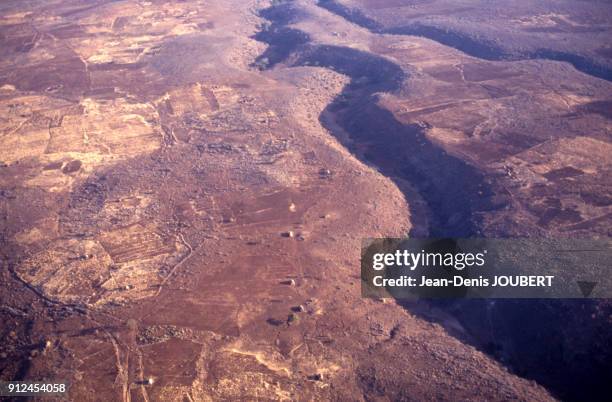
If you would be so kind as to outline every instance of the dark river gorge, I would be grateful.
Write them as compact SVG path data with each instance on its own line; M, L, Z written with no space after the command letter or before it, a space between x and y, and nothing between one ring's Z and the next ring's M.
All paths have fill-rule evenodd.
M269 46L253 65L261 69L270 69L282 63L284 68L303 66L317 66L326 68L350 77L350 82L320 116L320 122L362 161L377 168L380 172L398 183L408 182L425 202L428 216L425 232L431 237L478 237L481 233L481 214L506 206L503 200L496 191L495 180L464 161L450 155L427 139L421 126L400 123L390 111L379 106L377 93L398 91L408 76L399 66L380 56L346 47L312 44L308 34L289 26L300 18L300 10L289 1L261 11L261 16L271 22L254 37ZM403 303L406 308L425 319L439 322L441 317L428 312L434 310L456 318L470 335L465 340L497 359L519 375L536 380L560 397L569 400L597 399L606 386L606 374L610 368L601 349L587 341L592 337L598 337L608 332L590 320L590 311L596 307L593 301L567 300L452 300L424 300L417 303ZM474 42L453 34L438 32L428 27L418 31L402 30L402 34L425 36L485 59L504 59L500 51L485 44ZM378 24L355 10L349 10L332 1L321 1L319 5L376 33L382 31ZM409 204L411 194L406 193Z

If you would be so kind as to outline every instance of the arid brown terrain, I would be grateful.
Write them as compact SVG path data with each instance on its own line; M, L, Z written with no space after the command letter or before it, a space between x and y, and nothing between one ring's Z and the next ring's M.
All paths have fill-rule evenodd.
M507 316L506 333L488 332L466 310L494 312L492 305L416 303L361 299L359 261L361 238L390 236L589 237L610 236L612 185L610 46L610 5L586 1L584 7L542 1L504 16L467 1L462 8L445 1L314 1L208 0L204 1L6 0L0 4L0 311L0 379L5 380L65 380L71 384L67 401L336 400L552 400L559 398L597 397L610 366L611 306L605 301L503 304L490 320L491 327ZM554 367L549 378L533 362ZM453 45L453 40L473 45L468 49ZM585 371L571 382L572 370ZM462 12L477 22L465 24ZM478 54L482 47L499 53Z

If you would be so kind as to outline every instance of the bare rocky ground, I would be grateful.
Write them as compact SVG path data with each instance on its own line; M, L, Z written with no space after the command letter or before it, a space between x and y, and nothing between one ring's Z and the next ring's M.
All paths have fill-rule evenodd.
M271 4L258 1L4 1L0 7L0 184L2 275L0 286L1 343L0 366L2 380L55 378L71 382L69 401L342 400L553 400L543 387L518 376L463 340L469 336L449 317L446 327L426 321L394 303L361 299L359 285L360 238L427 232L429 224L451 216L429 216L428 200L411 180L363 164L367 143L356 150L342 134L342 110L330 108L355 78L320 63L285 63L268 70L252 66L267 49L255 36L271 23L257 14ZM609 234L609 104L610 83L580 73L561 63L528 61L505 64L480 61L426 39L373 33L305 0L294 2L299 19L290 26L307 34L311 43L350 48L384 58L411 75L398 90L380 95L380 105L403 123L425 128L425 140L493 177L501 207L479 215L482 233ZM507 138L514 131L535 133L522 141Z
M320 0L321 5L356 20L369 28L390 33L403 33L428 37L449 46L456 47L473 56L493 60L513 60L543 58L571 62L577 69L608 80L612 79L612 56L609 38L612 32L612 11L605 0L580 1L564 0L538 0L529 2L472 0L451 1L447 0Z
M587 237L610 236L610 121L605 109L610 102L611 86L598 69L576 61L583 49L568 42L562 62L550 52L558 42L540 43L546 52L517 55L505 53L488 43L489 37L459 35L446 25L442 36L437 32L396 29L378 14L382 8L399 20L408 21L412 2L339 2L326 0L317 2L293 1L289 21L284 21L280 6L265 16L295 31L307 33L309 41L297 41L296 56L285 59L286 65L321 65L351 77L351 82L321 116L323 124L361 160L374 164L403 190L413 211L411 235L514 237ZM522 375L539 381L565 400L604 399L610 358L610 304L608 300L504 301L457 301L433 304L454 316L475 340L471 341ZM495 29L505 24L500 17L474 11L469 17ZM444 323L446 319L426 306L420 316ZM421 2L420 7L433 13L435 2ZM283 42L271 34L268 41L282 48ZM573 11L577 15L595 7L594 3ZM581 32L574 32L574 41L585 41ZM405 305L412 313L422 310L417 305ZM560 3L540 2L552 10ZM603 16L610 10L603 4L598 4ZM478 29L478 25L469 23L463 29ZM589 45L606 46L604 40Z
M394 33L376 33L393 26L387 19L393 14L413 23L415 10L446 10L452 18L454 7L440 8L441 1L426 2L394 1L385 2L349 1L321 1L333 10L349 17L354 24L317 6L312 12L324 27L335 26L331 35L323 29L311 34L317 41L347 46L361 43L363 49L399 65L409 77L394 94L381 94L379 102L404 124L417 124L424 128L425 138L441 147L445 151L484 172L494 183L496 196L491 198L492 213L483 209L481 230L489 236L610 236L610 136L612 132L609 113L612 89L610 82L578 71L569 63L539 58L514 61L495 61L472 56L427 38ZM496 6L478 14L473 4L465 13L472 11L471 18L501 29L501 15L493 16ZM594 3L584 8L576 7L574 13L593 13ZM610 8L599 5L600 15L608 15ZM462 30L477 29L478 24L466 23ZM579 45L568 45L566 51L581 51ZM295 24L309 30L312 21ZM590 46L605 46L605 41L590 42ZM579 31L572 38L587 41ZM512 28L514 32L523 32L522 26ZM520 13L515 8L506 12Z

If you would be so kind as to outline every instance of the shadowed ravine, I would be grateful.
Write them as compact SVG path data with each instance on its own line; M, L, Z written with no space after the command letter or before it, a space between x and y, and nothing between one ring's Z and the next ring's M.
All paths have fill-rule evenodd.
M270 67L285 60L293 66L316 66L325 67L349 77L351 81L321 115L321 123L341 140L345 137L334 131L339 127L350 136L350 142L343 142L355 154L357 145L365 162L375 166L385 175L392 179L409 182L425 200L428 206L429 224L426 230L431 237L471 237L479 234L479 214L502 205L493 205L489 198L493 193L482 174L466 163L450 155L429 141L418 125L405 125L395 119L391 112L379 106L377 93L398 91L406 76L404 71L398 66L384 58L346 47L330 46L309 46L306 33L286 27L293 12L290 2L262 11L262 16L272 21L272 25L265 31L258 34L255 38L271 45L255 64Z
M361 11L349 8L333 0L319 0L317 5L349 21L374 33L415 36L424 37L453 48L471 56L490 61L513 61L539 59L564 62L570 63L574 68L583 73L612 82L612 69L598 64L587 58L576 54L548 49L540 49L518 55L511 53L492 42L484 40L477 40L467 35L433 26L424 25L419 23L386 29L376 21L365 15Z
M494 180L462 160L452 156L428 140L420 126L401 124L389 110L378 106L378 92L396 92L408 77L399 66L377 55L345 47L311 44L307 33L288 27L299 18L300 12L291 2L283 2L260 12L271 23L254 37L270 46L253 64L261 69L271 68L280 63L288 67L307 66L324 67L350 77L350 82L320 116L320 122L362 161L376 167L381 173L397 182L401 190L404 182L410 183L427 205L428 227L416 230L412 235L427 233L432 237L474 237L481 234L481 214L506 206L503 197L493 199L496 189ZM582 311L578 318L572 318L570 325L589 325L580 318L595 305L590 301L548 301L510 300L502 301L474 300L429 301L425 303L456 317L466 329L473 344L505 364L518 374L536 380L564 398L575 400L597 395L605 386L605 360L592 359L598 350L587 350L575 355L574 365L566 362L568 340L559 335L568 324L568 314L572 311ZM380 29L375 22L353 10L333 9L335 2L323 1L321 5L373 31ZM426 319L437 321L437 317L416 311L413 304L404 306ZM469 44L474 52L486 51L477 43ZM405 193L410 204L413 194ZM498 233L499 238L510 234Z

